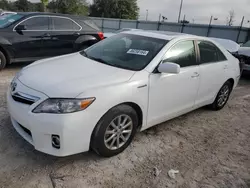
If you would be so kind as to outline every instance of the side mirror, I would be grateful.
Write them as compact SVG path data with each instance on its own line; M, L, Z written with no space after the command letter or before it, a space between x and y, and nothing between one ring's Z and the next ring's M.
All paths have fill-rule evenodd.
M158 67L158 71L162 73L166 73L179 74L180 72L180 65L176 64L177 63L165 62L163 60L163 64L162 62Z
M22 31L27 29L25 25L19 25L14 29L17 31Z

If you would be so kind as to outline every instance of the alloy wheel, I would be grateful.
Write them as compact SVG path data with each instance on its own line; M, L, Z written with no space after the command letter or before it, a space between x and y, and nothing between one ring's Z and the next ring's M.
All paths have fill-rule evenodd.
M219 107L221 107L226 103L230 93L230 89L228 85L224 85L220 91L218 99L218 103L217 101Z
M111 150L116 150L122 147L129 139L131 135L133 128L133 122L130 116L124 114L118 116L113 119L107 128L104 135L104 142L106 147Z

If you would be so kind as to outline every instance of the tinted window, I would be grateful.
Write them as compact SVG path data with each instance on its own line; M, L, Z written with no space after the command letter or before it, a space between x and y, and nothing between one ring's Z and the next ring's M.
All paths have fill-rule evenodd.
M200 62L201 64L206 63L217 62L226 60L226 58L222 52L216 46L210 42L204 41L199 41L197 42L199 47L200 53Z
M69 19L65 18L56 17L52 17L53 29L56 30L67 30L65 31L75 30L79 31L81 28L76 23Z
M35 18L31 18L21 23L21 25L25 25L28 31L29 30L48 30L49 28L49 17L33 17Z
M180 67L185 67L189 66L196 65L196 59L194 43L193 41L185 41L177 43L175 46L174 46L167 52L165 58L163 59L169 62L172 62L180 65Z
M122 33L106 39L98 43L84 51L81 52L81 54L89 58L105 64L121 68L132 70L141 70L150 63L150 62L159 52L162 48L168 41L161 39L129 34L122 34Z

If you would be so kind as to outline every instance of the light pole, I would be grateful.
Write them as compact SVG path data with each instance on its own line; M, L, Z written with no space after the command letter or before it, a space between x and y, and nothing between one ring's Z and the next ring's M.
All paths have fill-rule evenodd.
M180 9L179 10L178 23L180 22L181 11L182 11L183 0L181 0Z
M148 19L148 8L146 11L146 22Z
M212 17L211 15L210 20L208 27L207 36L209 36L210 28L211 28L212 20L216 21L217 20L219 19L217 18L213 18L213 15Z

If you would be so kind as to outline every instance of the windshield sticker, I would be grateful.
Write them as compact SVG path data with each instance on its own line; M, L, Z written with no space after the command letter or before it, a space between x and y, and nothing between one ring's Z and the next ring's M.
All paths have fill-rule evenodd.
M16 20L13 19L11 19L7 21L11 22L14 22Z
M150 52L149 51L134 49L130 49L126 52L129 54L133 54L137 55L148 56L146 55Z

